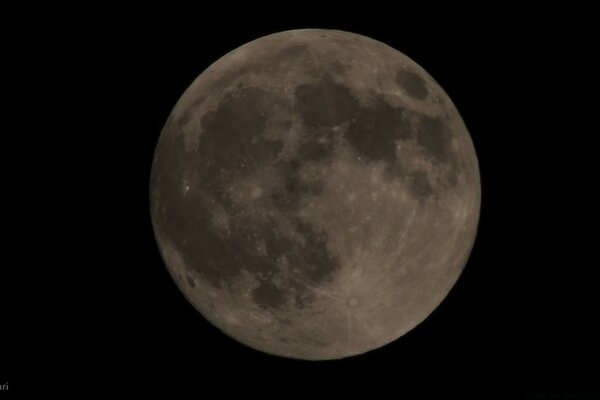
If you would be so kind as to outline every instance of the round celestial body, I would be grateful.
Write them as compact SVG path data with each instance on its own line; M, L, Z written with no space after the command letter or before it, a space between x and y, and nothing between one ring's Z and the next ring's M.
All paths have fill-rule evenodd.
M257 39L225 55L201 74L182 95L166 122L155 151L150 184L151 215L156 239L165 263L181 291L203 316L225 333L248 346L274 355L310 360L335 359L360 354L394 341L424 320L443 301L464 268L476 235L481 197L478 164L472 141L461 117L447 94L419 65L395 49L365 36L334 30L307 29L282 32Z

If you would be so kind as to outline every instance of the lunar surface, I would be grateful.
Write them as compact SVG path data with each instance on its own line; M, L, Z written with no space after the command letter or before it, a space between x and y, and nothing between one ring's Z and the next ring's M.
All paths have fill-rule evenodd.
M479 217L480 191L478 164L471 138L455 106L439 85L415 62L391 47L364 36L333 30L294 30L259 38L225 55L201 74L182 95L166 122L155 151L150 184L151 214L156 238L165 263L181 291L206 319L230 336L251 347L278 356L311 360L336 359L363 353L394 341L424 320L444 299L462 272L474 241Z

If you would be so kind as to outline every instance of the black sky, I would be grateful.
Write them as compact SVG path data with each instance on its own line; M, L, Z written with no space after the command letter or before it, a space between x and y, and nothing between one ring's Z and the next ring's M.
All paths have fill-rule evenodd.
M232 8L226 12L166 12L163 16L113 12L83 13L79 18L44 19L30 39L7 27L8 50L16 55L6 82L15 93L8 129L13 133L7 144L7 193L26 193L11 200L27 209L10 241L18 247L17 282L33 281L33 285L7 285L3 307L10 316L11 335L0 336L0 347L13 349L0 363L15 391L52 383L60 387L135 392L179 389L191 393L218 388L272 395L281 384L289 391L321 385L340 393L353 393L353 387L392 387L397 391L453 388L511 392L597 389L600 330L596 326L599 302L597 259L591 255L594 235L590 212L595 182L591 138L596 129L580 120L589 97L574 93L586 85L583 56L587 56L585 13L568 14L557 10L474 10L451 18L447 10L431 10L432 17L401 10L284 12L257 17L258 12ZM257 37L283 30L308 27L341 29L363 34L395 47L424 67L453 99L471 133L480 162L483 195L479 233L469 263L453 291L430 318L395 343L365 355L341 361L310 363L270 357L241 345L207 323L183 297L164 268L152 235L148 202L148 183L153 150L163 124L178 98L196 76L225 53ZM216 384L223 378L228 381L226 389Z

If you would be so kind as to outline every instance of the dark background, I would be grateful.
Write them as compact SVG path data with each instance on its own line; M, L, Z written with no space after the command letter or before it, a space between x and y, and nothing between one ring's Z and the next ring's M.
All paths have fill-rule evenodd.
M584 11L501 9L477 9L455 13L437 8L414 11L402 8L332 10L290 4L264 8L209 10L78 11L77 17L49 17L6 29L7 51L14 52L5 84L14 90L14 100L6 109L12 134L6 147L7 179L11 200L29 211L20 213L8 246L16 258L17 286L3 279L3 307L10 316L10 336L0 338L9 350L0 365L6 368L12 391L39 389L126 392L184 391L196 396L215 390L224 395L232 393L290 396L303 388L310 393L320 386L338 395L351 394L359 387L397 391L478 390L482 399L502 390L515 394L598 389L598 260L591 256L595 244L591 208L596 199L593 148L594 128L581 120L591 102L584 60L592 49L585 41L590 37ZM164 123L180 95L198 74L227 52L255 38L278 31L309 27L347 30L375 38L405 53L428 71L449 94L469 128L479 158L483 193L479 233L469 261L455 288L427 320L394 343L364 355L338 361L304 362L270 356L243 346L214 328L186 301L169 276L154 241L149 212L149 176L154 147Z

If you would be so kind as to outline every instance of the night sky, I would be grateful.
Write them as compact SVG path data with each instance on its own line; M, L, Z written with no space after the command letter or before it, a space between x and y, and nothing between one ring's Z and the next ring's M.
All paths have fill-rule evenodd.
M596 205L593 146L596 127L583 121L597 101L589 88L584 58L590 54L588 24L578 19L587 13L567 13L562 10L472 10L464 13L430 9L417 13L400 9L294 11L295 5L281 5L282 10L231 9L218 11L155 10L153 17L137 12L96 10L67 18L68 10L49 10L64 16L31 20L23 9L13 14L19 28L3 28L9 70L5 84L12 102L6 107L5 195L14 206L4 209L15 228L8 229L6 273L17 273L17 279L1 278L4 333L0 337L0 385L9 380L11 392L39 390L49 395L81 390L119 395L123 393L184 392L196 398L236 393L284 398L302 390L317 397L317 386L337 395L353 394L356 387L366 388L374 399L379 388L400 399L404 392L436 390L474 390L484 398L501 390L520 395L558 390L577 391L598 388L599 331L596 325L599 302L597 262L591 204ZM305 362L269 356L238 343L209 324L180 293L163 264L154 239L149 213L149 179L153 152L161 129L178 98L197 75L227 52L257 37L283 30L312 27L348 30L377 39L405 53L428 71L452 98L472 136L480 164L482 197L479 231L468 265L450 294L428 319L394 343L359 357L336 361Z

